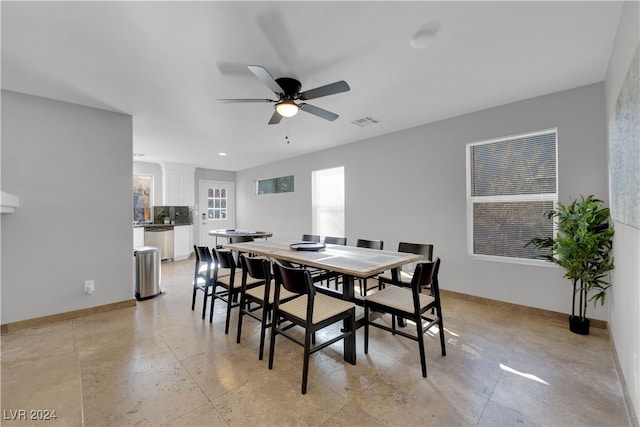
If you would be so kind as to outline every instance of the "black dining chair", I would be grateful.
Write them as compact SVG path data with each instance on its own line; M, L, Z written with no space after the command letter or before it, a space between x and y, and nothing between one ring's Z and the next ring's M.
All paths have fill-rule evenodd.
M347 244L347 238L345 237L341 237L325 236L324 241L325 244L332 244L346 246Z
M198 291L202 291L204 295L202 314L202 319L205 319L207 303L208 298L211 297L213 285L212 278L213 268L212 263L213 261L210 253L208 247L194 245L195 259L195 267L194 276L192 284L193 289L192 296L192 305L191 309L194 310Z
M302 383L301 394L306 394L310 355L340 340L349 340L351 347L355 349L355 307L354 303L316 292L310 272L302 268L289 268L274 261L275 289L273 315L271 323L271 329L269 359L269 369L273 368L276 338L279 334L304 347ZM312 346L312 339L316 331L344 320L348 320L348 326L341 330L338 335L320 344ZM280 300L283 290L302 295L291 300L284 302ZM288 331L295 326L302 327L305 332L303 340ZM349 362L355 365L355 354Z
M358 239L356 243L356 247L367 248L372 249L383 250L384 244L383 240L376 240ZM359 281L360 292L362 296L366 296L368 290L373 289L375 287L369 288L367 286L367 278L360 278Z
M227 304L225 327L225 334L228 334L229 330L231 309L239 306L239 298L242 287L242 272L237 270L232 251L221 249L213 249L211 252L213 256L214 265L213 284L209 322L213 323L214 305L217 298L223 301ZM256 279L250 277L246 279L246 286L250 288L264 283L264 280ZM221 269L228 269L230 273L222 276L218 274Z
M398 281L394 283L391 271L386 271L378 275L378 288L383 289L386 284L394 284L400 286L410 287L413 276L413 270L415 267L415 263L411 263L403 266L398 271ZM431 261L433 258L433 250L434 246L431 244L420 244L416 243L400 242L398 246L398 252L419 254L422 255L424 260Z
M368 355L369 335L369 327L373 326L413 340L418 342L423 377L427 377L427 372L424 342L424 332L437 325L439 332L442 357L446 355L444 331L439 285L432 277L437 276L440 265L440 258L435 258L437 260L417 263L412 279L410 288L391 285L370 295L365 298L365 324L364 353ZM416 326L416 335L410 334L396 327L396 317L412 320ZM379 313L387 313L392 315L392 326L382 323L380 316L373 319L369 316L372 311ZM420 292L422 288L431 288L431 295L427 295ZM435 314L431 312L435 309Z
M314 280L314 282L321 282L323 279L323 270L314 268L313 267L305 266L311 273ZM301 240L304 242L312 242L319 243L321 240L321 236L313 234L303 234Z
M271 262L266 257L248 257L244 254L240 256L242 271L242 284L239 305L240 303L237 331L237 343L241 342L242 327L244 315L247 315L261 322L261 329L259 351L259 360L263 360L264 345L266 330L270 325L269 320L271 317L274 304L275 288L272 284ZM299 294L292 293L283 288L280 294L280 301L284 302L299 296ZM261 281L265 284L253 287L247 287L249 277Z
M228 238L228 242L231 244L236 243L251 242L255 241L254 237L250 236L234 236ZM241 267L240 262L240 255L243 253L239 251L237 252L236 261L236 265L240 267Z

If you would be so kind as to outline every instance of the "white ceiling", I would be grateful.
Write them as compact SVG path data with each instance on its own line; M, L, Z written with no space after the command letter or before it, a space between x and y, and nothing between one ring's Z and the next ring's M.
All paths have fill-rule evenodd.
M621 2L560 1L508 2L461 1L364 2L13 2L1 2L2 88L130 114L133 118L133 152L146 154L139 161L184 163L206 168L235 171L503 104L604 80L621 8ZM245 67L249 65L263 65L275 77L294 77L301 81L304 90L341 80L347 81L352 91L307 102L341 115L334 123L303 112L276 125L266 125L273 112L273 104L224 104L217 98L275 98L272 92ZM417 51L410 46L410 38L422 28L438 30L430 45ZM369 116L379 120L379 124L361 128L350 122Z

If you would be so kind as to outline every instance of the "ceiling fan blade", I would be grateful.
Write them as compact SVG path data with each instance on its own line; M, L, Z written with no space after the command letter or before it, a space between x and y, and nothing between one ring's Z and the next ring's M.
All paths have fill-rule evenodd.
M251 72L259 79L271 90L277 95L284 94L284 91L271 75L264 67L252 65L247 66Z
M276 101L268 99L218 99L218 101L225 103L259 103L266 102L270 103L272 102L276 102Z
M302 100L307 100L339 93L349 91L350 89L349 85L344 81L340 81L319 87L302 92L299 94L298 98Z
M299 108L308 113L312 114L330 121L336 120L339 116L339 115L312 105L304 103L299 105Z
M271 125L280 123L282 116L276 111L274 111L274 113L271 118L268 124Z

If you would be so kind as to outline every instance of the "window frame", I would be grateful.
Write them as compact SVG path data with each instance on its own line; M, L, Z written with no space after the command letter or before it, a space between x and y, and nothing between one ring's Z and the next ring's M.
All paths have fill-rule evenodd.
M281 194L291 193L295 192L295 174L290 174L292 175L288 175L271 178L257 179L255 182L255 194L258 196ZM267 192L260 192L260 182L273 182L275 191ZM287 189L286 191L279 191L279 180L289 179L287 178L291 178L291 189Z
M553 208L557 207L559 182L558 163L558 128L550 128L543 130L523 133L514 135L467 143L465 148L466 160L466 210L467 232L467 255L471 258L481 260L530 265L555 267L555 264L543 259L538 259L511 257L496 255L478 254L474 252L474 205L479 203L530 202L553 202ZM471 186L472 182L471 171L471 147L533 137L546 134L554 134L555 138L555 193L549 193L488 196L472 196ZM552 236L557 236L557 219L552 218Z

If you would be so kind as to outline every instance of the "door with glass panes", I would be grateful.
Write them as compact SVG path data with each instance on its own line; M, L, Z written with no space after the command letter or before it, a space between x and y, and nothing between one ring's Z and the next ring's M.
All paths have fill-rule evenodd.
M200 180L199 187L200 245L213 248L217 239L209 235L209 231L223 229L232 229L235 227L234 198L234 183L221 181ZM219 237L218 244L224 243Z

